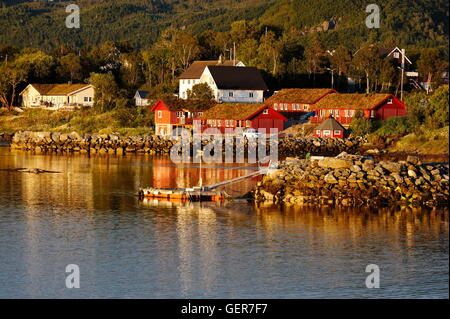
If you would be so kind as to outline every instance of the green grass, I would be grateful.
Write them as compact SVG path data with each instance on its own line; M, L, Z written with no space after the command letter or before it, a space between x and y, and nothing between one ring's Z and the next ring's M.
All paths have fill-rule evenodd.
M45 131L67 133L75 131L81 133L103 133L105 134L118 133L125 136L151 134L154 132L153 116L148 108L122 108L103 113L98 112L93 109L70 111L51 111L43 109L26 109L23 113L9 112L4 109L0 109L0 132L11 133L24 130L35 131Z
M415 150L421 153L426 154L448 154L449 144L449 129L450 128L446 127L441 129L435 130L423 130L422 133L412 133L405 136L400 139L396 144L389 148L390 151L410 151Z

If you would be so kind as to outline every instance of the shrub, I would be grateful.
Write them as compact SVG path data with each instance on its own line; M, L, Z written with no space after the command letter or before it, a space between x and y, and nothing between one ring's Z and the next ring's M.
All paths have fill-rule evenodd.
M409 122L408 117L391 117L386 120L378 122L376 131L372 134L380 138L389 136L398 135L403 136L409 134L412 130Z
M373 129L372 121L366 118L364 118L362 113L358 112L357 112L352 120L352 122L350 126L351 134L355 136L365 136L371 133Z

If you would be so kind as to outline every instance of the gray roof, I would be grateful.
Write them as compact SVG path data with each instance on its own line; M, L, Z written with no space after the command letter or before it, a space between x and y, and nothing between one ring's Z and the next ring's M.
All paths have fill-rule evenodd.
M327 119L315 128L315 130L341 130L345 131L345 128L337 121L332 117L330 117Z
M137 93L138 94L140 98L145 99L147 96L149 92L148 91L138 90Z
M245 67L223 66L207 66L218 88L224 90L261 90L265 91L269 89L268 88L260 72L257 68L253 67Z

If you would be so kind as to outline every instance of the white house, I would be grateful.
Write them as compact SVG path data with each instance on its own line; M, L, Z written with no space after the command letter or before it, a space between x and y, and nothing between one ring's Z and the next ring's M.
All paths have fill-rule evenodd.
M193 86L200 83L200 78L204 71L207 66L216 66L214 65L228 66L245 67L245 65L240 61L226 60L222 60L220 57L219 60L205 61L196 61L191 64L183 73L179 78L179 98L187 99L187 91L192 90Z
M201 75L199 83L207 83L212 90L216 101L220 103L262 103L264 100L264 92L268 90L268 88L259 70L253 67L216 66L207 66Z
M135 95L134 97L136 106L145 106L149 105L149 99L147 98L149 93L148 91L138 90L137 90Z
M93 86L89 84L30 84L19 94L22 98L22 107L44 107L59 108L65 106L87 106L92 107L94 104L94 98L95 90Z

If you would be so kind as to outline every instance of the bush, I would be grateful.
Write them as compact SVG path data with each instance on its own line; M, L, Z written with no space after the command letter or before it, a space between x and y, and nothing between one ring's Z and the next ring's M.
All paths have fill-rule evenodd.
M408 117L391 117L386 120L380 121L376 123L377 128L373 134L374 135L381 138L390 136L397 135L403 136L408 134L412 131L410 123Z
M371 133L373 129L372 121L368 119L363 117L364 116L360 113L356 113L355 117L352 120L352 122L350 126L351 134L355 136L365 136Z

